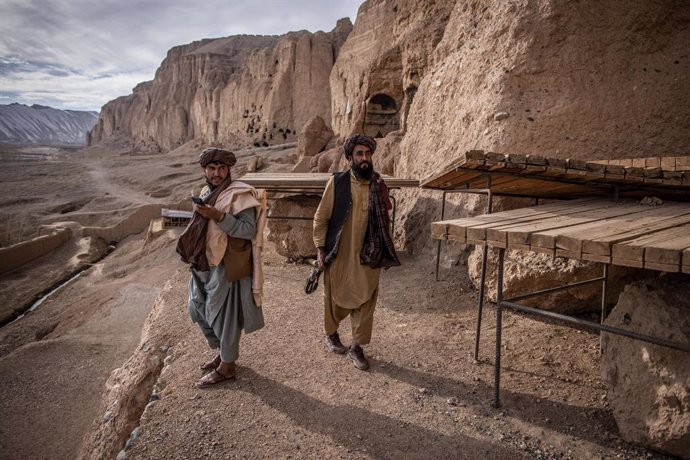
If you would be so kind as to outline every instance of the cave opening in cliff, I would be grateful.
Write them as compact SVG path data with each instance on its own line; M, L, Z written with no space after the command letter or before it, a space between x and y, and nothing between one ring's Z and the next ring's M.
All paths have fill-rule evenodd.
M398 106L394 98L387 94L383 93L376 93L367 100L365 118L363 125L363 130L365 134L378 138L387 136L387 134L400 128L400 120Z
M394 99L388 95L383 93L378 93L380 94L376 94L369 99L367 107L368 111L397 111L397 107L396 103Z

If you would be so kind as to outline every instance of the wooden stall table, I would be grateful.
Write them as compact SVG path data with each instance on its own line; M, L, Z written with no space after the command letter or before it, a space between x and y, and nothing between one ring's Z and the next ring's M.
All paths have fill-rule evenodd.
M606 288L609 265L619 265L671 272L690 273L690 161L685 157L671 157L656 159L649 168L644 160L636 166L620 164L630 160L613 160L601 162L587 162L470 151L440 173L422 181L421 187L440 190L450 191L484 192L489 194L489 213L472 218L447 220L432 223L432 238L484 246L475 347L475 360L478 356L488 246L499 248L496 336L495 386L494 405L499 407L501 320L502 309L507 308L690 352L689 346L604 325ZM505 299L503 295L504 253L507 248L545 253L553 256L598 262L604 266L601 277ZM521 305L517 301L556 291L591 283L602 283L602 307L601 324ZM491 195L569 200L491 214ZM639 200L647 197L651 205L642 205ZM662 169L657 163L673 170Z

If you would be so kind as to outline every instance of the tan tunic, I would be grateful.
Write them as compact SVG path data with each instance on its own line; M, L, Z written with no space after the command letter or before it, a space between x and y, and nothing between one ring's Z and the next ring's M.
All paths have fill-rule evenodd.
M369 201L369 181L359 181L351 170L350 174L352 201L352 206L345 222L340 241L338 253L335 259L325 271L324 276L330 280L330 287L331 301L339 307L350 309L358 308L367 302L376 292L379 282L380 269L373 269L360 263L359 256L366 231ZM333 211L334 193L334 185L332 177L327 183L323 196L315 214L313 228L314 242L317 247L325 247L328 223Z

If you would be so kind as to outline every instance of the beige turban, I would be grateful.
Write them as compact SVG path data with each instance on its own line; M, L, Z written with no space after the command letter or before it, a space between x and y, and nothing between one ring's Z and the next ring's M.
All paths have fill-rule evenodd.
M215 162L227 165L229 168L236 164L236 158L233 152L226 150L214 147L210 147L203 150L199 157L199 161L200 165L204 168L209 164Z

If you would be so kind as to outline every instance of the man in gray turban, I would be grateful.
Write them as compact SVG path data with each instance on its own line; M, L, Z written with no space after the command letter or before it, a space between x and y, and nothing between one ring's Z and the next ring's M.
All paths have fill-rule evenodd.
M255 278L260 270L255 267L253 257L257 254L253 244L265 220L260 218L264 210L257 191L247 184L232 180L230 169L237 161L233 152L218 148L208 148L203 151L199 158L206 184L200 196L204 204L195 203L192 221L178 241L177 251L191 268L191 278L189 284L189 310L192 320L197 323L205 337L210 348L219 350L213 359L201 365L200 369L206 373L197 383L197 387L203 388L235 378L235 362L239 355L239 344L242 331L250 333L260 329L264 326L260 292L255 289Z
M211 147L203 150L199 157L199 161L202 168L206 168L209 164L214 163L223 164L230 168L236 164L236 158L233 152L219 148Z
M313 228L313 238L317 251L317 265L323 270L324 288L324 314L325 344L329 351L339 354L347 354L357 369L364 370L369 369L369 363L364 354L362 347L371 341L374 311L377 299L380 268L400 265L389 232L390 222L388 212L392 207L384 181L373 169L372 156L376 148L375 139L364 135L356 135L349 138L344 145L345 154L350 164L350 170L334 174L328 182L314 217ZM349 315L352 328L352 343L348 349L341 343L338 333L339 323Z

